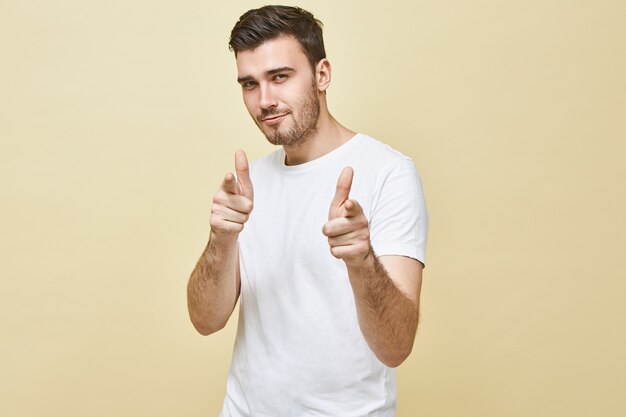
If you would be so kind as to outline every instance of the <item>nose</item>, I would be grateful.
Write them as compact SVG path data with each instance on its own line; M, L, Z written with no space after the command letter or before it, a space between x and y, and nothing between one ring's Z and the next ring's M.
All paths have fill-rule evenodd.
M259 104L262 109L267 109L278 106L277 100L273 91L272 90L271 85L263 83L259 85L260 93L260 100Z

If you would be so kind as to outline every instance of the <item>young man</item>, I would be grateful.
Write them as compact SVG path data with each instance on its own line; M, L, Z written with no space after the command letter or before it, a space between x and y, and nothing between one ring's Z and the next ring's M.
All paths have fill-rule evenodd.
M257 416L394 416L396 399L395 369L411 352L418 322L419 300L427 230L427 216L420 180L411 160L378 141L343 127L327 110L326 93L331 81L331 66L325 56L321 25L308 11L292 7L268 6L244 13L231 32L230 47L235 52L238 75L246 108L269 142L282 147L249 167L244 151L235 152L236 177L228 172L213 199L210 240L188 282L188 305L192 323L203 336L220 330L227 322L240 295L239 324L227 386L227 392L221 417Z

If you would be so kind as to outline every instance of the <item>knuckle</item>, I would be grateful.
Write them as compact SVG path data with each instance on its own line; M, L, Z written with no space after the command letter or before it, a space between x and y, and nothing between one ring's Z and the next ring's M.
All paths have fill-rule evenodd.
M212 200L214 204L216 204L223 205L225 201L225 194L221 192L219 192L214 195Z
M220 222L214 222L216 223L211 223L211 227L210 227L212 231L217 232L224 233L228 233L228 228Z
M368 244L365 242L363 242L359 247L359 253L362 254L367 254L369 251L369 244Z

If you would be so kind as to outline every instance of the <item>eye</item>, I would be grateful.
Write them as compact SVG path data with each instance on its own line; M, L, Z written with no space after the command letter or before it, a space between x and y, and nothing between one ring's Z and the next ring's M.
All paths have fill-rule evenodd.
M246 81L241 83L242 88L246 90L251 90L255 88L257 84L255 81Z
M273 82L274 81L279 83L285 81L289 77L288 75L283 73L278 73L280 74L276 74L273 78Z

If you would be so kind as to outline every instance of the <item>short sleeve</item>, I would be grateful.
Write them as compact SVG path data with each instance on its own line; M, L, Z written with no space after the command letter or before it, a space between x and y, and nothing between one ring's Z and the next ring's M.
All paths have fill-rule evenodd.
M383 172L375 185L369 219L371 244L377 256L388 255L397 255L411 257L425 265L425 254L428 230L428 217L421 180L413 162L407 156L394 161Z

